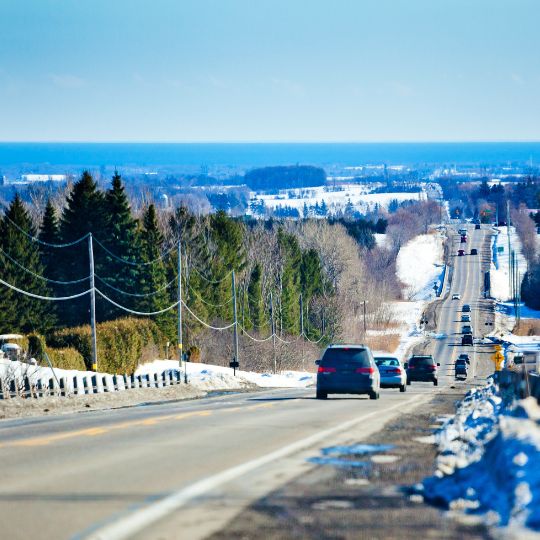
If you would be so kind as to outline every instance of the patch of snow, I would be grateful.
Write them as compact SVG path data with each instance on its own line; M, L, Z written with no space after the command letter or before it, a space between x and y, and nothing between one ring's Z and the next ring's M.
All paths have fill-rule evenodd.
M429 300L435 297L434 283L440 284L442 273L444 269L443 258L444 254L443 243L443 237L439 234L426 234L415 237L401 248L398 254L396 264L398 278L405 286L406 296L411 300Z

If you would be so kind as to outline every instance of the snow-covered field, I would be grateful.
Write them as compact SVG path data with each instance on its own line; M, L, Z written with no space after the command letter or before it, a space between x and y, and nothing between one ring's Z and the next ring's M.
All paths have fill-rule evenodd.
M415 237L400 249L397 258L397 275L399 279L405 286L405 293L408 298L413 301L434 299L435 294L433 284L440 281L444 266L443 258L444 254L443 244L444 238L438 234L428 234Z
M506 532L515 538L525 538L531 530L540 531L540 409L535 398L528 398L506 407L497 393L497 387L490 382L486 387L472 390L459 405L456 415L446 422L435 437L439 452L436 475L426 479L420 489L425 499L452 509L483 517L488 524L506 527Z
M376 205L387 209L392 199L401 202L411 200L426 200L426 195L424 191L416 193L369 193L370 188L365 185L353 184L342 184L339 191L332 191L323 186L309 188L282 190L276 195L251 193L251 202L263 201L267 208L290 207L297 209L301 215L305 203L308 206L320 205L324 201L330 214L343 210L350 201L354 209L364 213L375 209Z

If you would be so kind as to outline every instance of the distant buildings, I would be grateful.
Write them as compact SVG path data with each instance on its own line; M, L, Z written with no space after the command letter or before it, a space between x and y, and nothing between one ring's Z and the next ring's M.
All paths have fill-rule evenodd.
M0 177L0 185L14 185L39 183L54 182L66 182L70 176L63 174L23 174L17 179L11 179L6 176Z

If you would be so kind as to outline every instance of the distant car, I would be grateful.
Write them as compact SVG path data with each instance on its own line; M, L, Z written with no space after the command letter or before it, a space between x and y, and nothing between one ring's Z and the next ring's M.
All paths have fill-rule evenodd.
M413 355L405 365L407 372L407 384L409 385L414 381L419 381L432 382L436 387L438 384L438 368L440 364L436 363L432 355Z
M472 334L466 334L462 336L461 341L462 346L467 345L474 345L473 337Z
M461 317L461 322L470 322L471 320L471 319L470 315L464 314L462 314Z
M458 256L463 256L465 255L465 251L463 249L459 249L457 253Z
M365 344L344 345L331 345L327 347L321 359L317 361L318 366L316 393L316 399L326 399L329 394L367 394L372 399L379 399L380 383L380 374L371 351Z
M464 236L461 236L460 242L462 243L466 243L467 241L467 237L463 235Z
M462 327L462 334L471 334L473 333L473 329L472 326L468 325L466 325Z
M481 229L481 225L478 223L476 224L475 225L475 230L479 230Z
M471 312L471 308L469 304L464 304L462 307L462 312Z
M455 370L455 377L464 377L466 378L468 374L467 372L468 368L467 363L464 359L458 358L456 361L454 366Z
M468 354L466 353L462 353L458 356L458 360L464 360L468 365L470 362L470 358Z
M461 299L461 295L458 293L452 295L452 300L459 300Z
M376 353L374 356L375 362L379 370L381 387L384 388L399 388L401 393L406 391L407 375L405 370L399 359L393 355L389 354L382 354Z
M476 248L472 248L470 254L473 255L478 255L478 252Z
M462 236L467 234L467 229L463 229L463 228L458 230L458 233Z

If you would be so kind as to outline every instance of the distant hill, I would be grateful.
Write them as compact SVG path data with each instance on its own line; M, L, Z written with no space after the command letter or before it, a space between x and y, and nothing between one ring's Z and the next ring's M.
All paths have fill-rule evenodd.
M276 166L253 169L245 174L245 182L252 190L272 190L292 188L314 187L324 185L326 181L326 174L323 168L311 166L298 165L294 166Z

